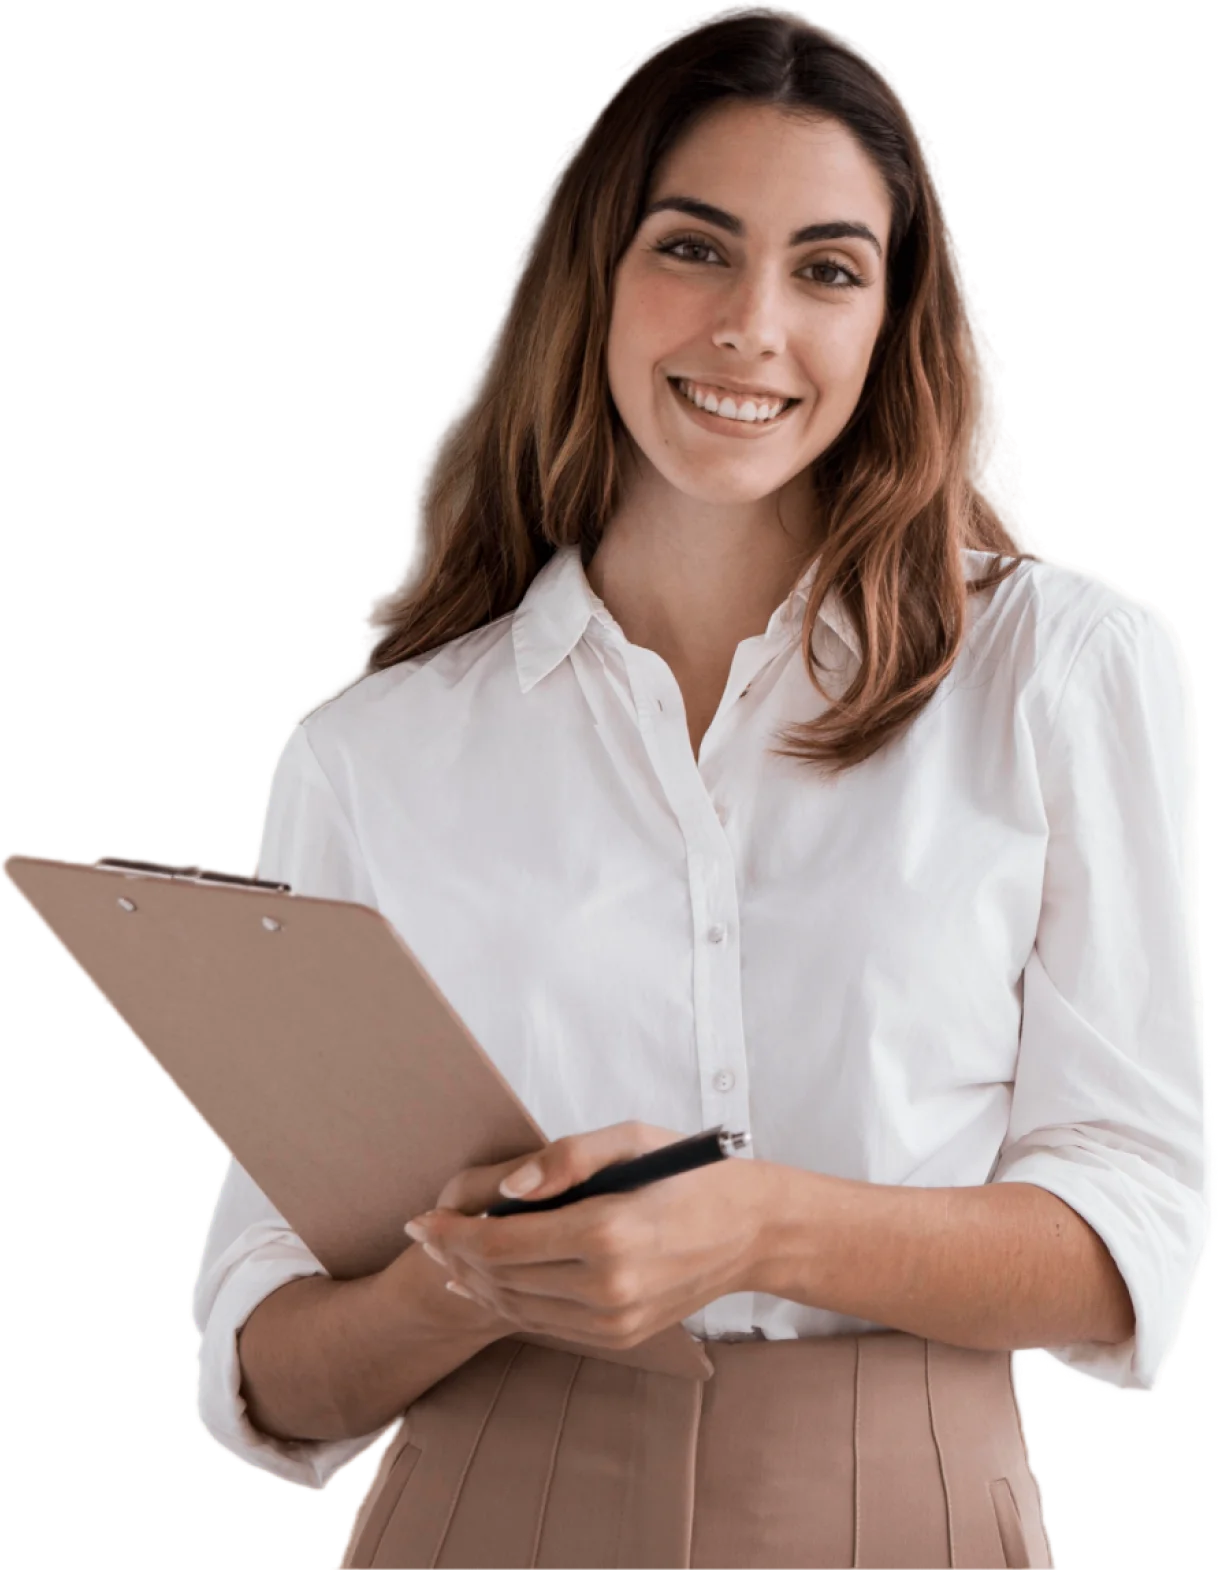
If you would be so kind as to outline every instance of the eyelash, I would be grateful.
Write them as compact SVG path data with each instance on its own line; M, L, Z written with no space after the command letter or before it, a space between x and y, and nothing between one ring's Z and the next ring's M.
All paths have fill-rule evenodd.
M679 246L689 246L715 253L713 247L704 240L694 235L683 235L658 242L652 247L655 251L668 254L674 253ZM829 284L825 286L836 289L843 289L862 286L863 278L841 262L826 260L806 264L807 267L832 267L842 272L850 280L846 283ZM689 262L692 258L675 256L676 260Z

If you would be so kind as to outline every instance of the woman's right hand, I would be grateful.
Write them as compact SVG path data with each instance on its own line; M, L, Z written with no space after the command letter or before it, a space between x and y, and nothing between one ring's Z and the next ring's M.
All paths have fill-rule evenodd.
M437 1295L433 1300L442 1323L499 1332L504 1335L514 1334L524 1327L475 1300L447 1290L444 1283L451 1277L448 1268L428 1255L422 1245L407 1237L408 1247L398 1260L407 1269L417 1266ZM478 1216L504 1197L498 1188L502 1180L521 1166L531 1153L527 1152L504 1162L462 1169L450 1178L437 1197L434 1208L456 1210L466 1215Z

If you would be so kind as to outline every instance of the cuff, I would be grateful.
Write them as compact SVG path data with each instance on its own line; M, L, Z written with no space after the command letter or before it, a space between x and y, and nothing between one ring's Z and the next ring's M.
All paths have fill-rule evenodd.
M1176 1336L1188 1287L1207 1227L1204 1197L1133 1153L1107 1148L1102 1152L1083 1143L1031 1150L1017 1156L993 1181L1030 1182L1055 1194L1076 1211L1104 1241L1130 1292L1135 1318L1135 1333L1123 1343L1081 1342L1045 1349L1063 1363L1118 1387L1152 1389L1166 1353Z

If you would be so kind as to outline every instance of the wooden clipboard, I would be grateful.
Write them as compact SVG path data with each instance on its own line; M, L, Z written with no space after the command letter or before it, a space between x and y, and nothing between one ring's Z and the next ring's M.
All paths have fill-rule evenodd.
M294 895L288 884L110 858L86 865L18 855L5 860L7 874L156 1060L336 1280L378 1272L407 1247L402 1222L430 1208L454 1171L531 1154L549 1140L389 921L366 904ZM630 1350L606 1349L523 1331L512 1339L704 1381L714 1370L699 1340L678 1323Z

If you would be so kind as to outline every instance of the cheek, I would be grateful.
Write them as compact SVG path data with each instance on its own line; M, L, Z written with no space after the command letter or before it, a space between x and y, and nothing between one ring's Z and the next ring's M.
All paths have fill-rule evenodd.
M648 380L655 372L656 364L678 353L697 334L706 309L706 298L672 278L643 275L624 279L615 295L609 335L609 353L623 374L633 379Z
M830 399L855 399L866 377L876 337L876 327L872 320L844 313L840 318L829 318L820 323L815 342L811 342L808 361L823 389L824 396Z

